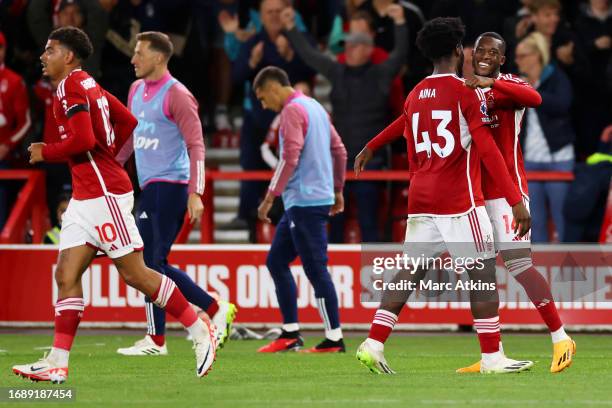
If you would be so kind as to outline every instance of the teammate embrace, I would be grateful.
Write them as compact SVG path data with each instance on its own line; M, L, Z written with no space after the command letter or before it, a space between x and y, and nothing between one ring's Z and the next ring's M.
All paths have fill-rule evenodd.
M554 347L550 372L560 372L571 364L576 345L564 331L548 284L532 264L529 234L530 222L526 177L518 138L525 107L537 107L541 102L541 96L531 86L516 76L500 73L500 67L505 61L505 42L499 34L488 32L478 38L474 48L473 63L476 76L464 81L456 75L462 63L464 27L458 18L437 18L426 23L417 38L417 46L434 64L434 74L420 82L407 97L404 114L373 139L355 159L355 172L359 174L376 149L404 135L407 139L409 165L412 176L409 193L409 212L405 242L410 253L439 256L447 249L451 256L477 256L485 260L485 269L468 271L470 279L495 282L495 252L499 250L509 271L525 289L550 331ZM492 291L471 292L471 305L482 354L480 361L456 372L490 372L497 373L520 372L532 366L533 362L512 360L505 357L501 343L498 312L498 292ZM383 356L384 346L410 293L406 290L398 297L397 293L384 292L380 308L375 314L368 338L359 347L357 358L372 371L378 373L394 373ZM422 279L427 271L421 270L412 275L399 272L393 280ZM489 245L494 237L494 248Z

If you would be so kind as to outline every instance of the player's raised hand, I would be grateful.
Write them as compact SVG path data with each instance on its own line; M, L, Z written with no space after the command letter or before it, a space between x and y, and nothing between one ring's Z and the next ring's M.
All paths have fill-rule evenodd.
M269 192L261 203L258 208L258 219L269 224L271 223L271 219L268 216L269 212L273 205L275 197Z
M531 216L524 203L521 200L521 202L513 206L512 209L514 221L514 233L521 237L522 237L528 233L531 227Z
M30 158L29 163L32 164L45 161L42 152L43 147L46 143L32 143L28 148L28 152L30 152Z
M398 4L391 4L384 10L384 14L392 19L396 25L400 25L405 23L405 19L404 10L402 6Z
M494 79L486 77L475 75L474 76L465 80L465 86L466 86L472 89L481 88L488 88L492 87L494 83Z
M187 205L189 218L191 223L193 224L200 221L204 208L200 195L194 193L190 193L188 199L188 203Z
M280 16L282 24L284 28L284 29L288 31L293 29L295 26L295 12L293 8L292 7L288 7L283 10L282 11Z
M343 212L344 210L344 197L342 192L340 191L335 193L335 200L334 204L331 208L329 214L331 216L333 216Z
M361 172L364 171L366 165L371 159L373 155L373 151L367 147L364 147L360 153L356 157L354 163L354 171L357 178Z

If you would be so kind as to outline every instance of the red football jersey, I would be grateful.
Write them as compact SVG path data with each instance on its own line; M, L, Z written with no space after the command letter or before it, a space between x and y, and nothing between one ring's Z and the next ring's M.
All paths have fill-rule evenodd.
M73 195L75 199L82 200L100 197L109 193L119 195L128 193L132 191L132 185L126 172L115 159L115 138L113 114L113 106L109 106L109 100L116 101L113 97L97 84L93 78L83 70L78 69L73 71L63 80L58 85L54 99L53 111L61 139L79 137L78 130L72 131L67 119L79 112L88 110L95 139L95 147L87 152L69 156L68 160L72 175Z
M407 139L408 153L412 176L409 189L408 211L409 215L452 216L465 214L476 206L485 205L481 185L480 160L478 152L472 148L472 131L487 125L490 121L486 107L486 100L479 98L479 94L465 87L463 80L453 74L431 75L424 79L411 91L406 100L404 112L406 123L404 135Z
M494 88L482 90L486 97L490 116L492 120L490 127L496 143L501 152L511 177L515 185L523 195L527 197L528 190L523 158L519 140L522 122L525 112L525 107L518 104L503 93ZM495 184L492 176L484 166L482 176L484 199L489 200L503 198L504 195ZM495 82L509 82L533 89L530 84L511 74L500 74Z

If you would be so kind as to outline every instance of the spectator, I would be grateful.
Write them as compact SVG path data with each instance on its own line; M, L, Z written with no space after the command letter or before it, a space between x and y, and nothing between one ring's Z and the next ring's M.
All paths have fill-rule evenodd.
M362 33L367 35L374 39L376 34L371 15L367 12L358 10L351 15L349 23L349 33ZM393 117L399 116L403 111L403 106L405 99L404 85L399 74L393 81L389 98L389 106ZM375 46L371 55L371 64L378 64L388 59L389 53L381 47ZM342 52L338 54L337 59L341 64L346 64L346 53Z
M141 30L141 23L136 19L138 0L101 0L101 4L109 15L109 28L106 34L102 54L101 66L103 75L99 82L106 90L122 101L126 103L129 87L135 79L134 70L130 63L136 41L136 36Z
M346 38L346 64L338 63L313 47L295 27L294 14L292 9L283 10L282 20L288 37L298 53L310 66L329 79L332 85L332 90L330 95L333 111L334 123L348 151L347 165L349 169L353 167L354 158L371 137L381 131L389 121L390 113L388 102L393 79L399 72L406 57L407 49L407 30L402 6L391 4L386 12L395 22L395 47L387 60L377 65L371 63L374 46L373 37L357 30L351 31ZM355 182L347 185L344 191L346 196L352 192L356 196L362 241L367 242L378 242L378 227L377 223L378 205L378 185L374 182ZM343 242L344 217L339 216L337 220L332 220L331 242ZM369 169L379 169L383 167L385 157L380 155L369 163Z
M395 45L394 22L387 13L388 6L394 3L400 5L403 9L407 27L407 42L408 46L406 56L407 68L405 73L403 73L405 88L411 89L429 72L430 64L428 60L422 56L417 47L415 47L416 35L425 22L425 16L419 7L412 1L398 0L365 0L357 7L357 11L364 11L372 16L372 24L375 34L375 44L390 53Z
M262 0L260 7L260 13L263 29L241 45L238 56L232 67L232 77L235 84L239 84L245 87L245 98L242 129L240 139L240 164L244 170L265 170L267 166L261 157L260 147L276 114L272 111L263 109L258 101L251 87L251 82L260 69L269 65L277 66L287 72L292 83L312 80L314 73L295 52L282 32L282 24L280 18L281 11L290 5L288 0ZM238 217L224 228L229 229L241 229L247 227L254 231L257 207L266 187L266 182L251 182L241 182L240 199Z
M237 13L239 0L201 0L195 3L194 16L195 24L199 37L199 43L208 59L208 67L209 73L206 77L212 79L203 85L208 89L206 101L210 101L208 110L213 113L212 118L215 130L219 132L229 132L232 128L230 121L228 108L231 97L232 89L231 66L230 60L224 50L224 31L221 26L218 16L223 12Z
M102 6L100 0L30 0L27 12L28 26L41 53L53 28L68 26L73 26L84 29L90 38L94 48L94 52L83 67L96 78L100 77L101 73L100 67L101 63L102 50L108 25L108 14Z
M29 100L26 86L21 76L5 66L5 62L7 43L4 34L0 31L0 169L5 169L9 167L10 153L21 141L29 130L31 123L29 107ZM0 181L0 232L5 224L9 212L8 193L7 181Z
M68 206L70 199L70 195L62 194L56 198L57 205L54 213L54 217L57 221L53 223L53 228L48 231L45 235L43 242L45 244L51 244L58 245L60 240L60 234L61 230L62 218Z
M584 156L591 154L596 150L600 135L604 128L612 121L612 92L606 87L606 71L612 52L612 7L607 0L590 0L588 4L583 4L576 21L576 32L582 43L592 69L592 73L588 92L588 102L582 110L580 129L582 152Z
M549 48L546 37L535 31L518 44L515 57L518 68L528 81L542 95L542 104L537 108L528 108L524 124L524 130L521 134L526 171L572 171L574 164L574 148L572 143L575 138L569 115L572 98L572 88L569 80L563 71L551 60ZM549 242L548 231L549 207L559 238L563 238L564 230L563 205L570 184L566 182L550 181L540 182L529 182L530 203L532 218L532 242Z
M516 66L514 62L514 51L518 42L526 36L533 28L533 21L530 8L533 0L521 0L521 6L514 15L505 19L503 23L503 36L506 41L507 46L506 59L506 69L512 72L516 72Z
M500 32L503 26L504 17L513 13L516 9L514 1L504 0L434 0L431 7L430 18L451 16L461 18L466 27L466 32L465 41L473 43L480 33L492 31L496 32Z
M563 242L598 242L611 188L612 170L612 123L602 133L597 153L590 156L585 163L577 163L575 170L575 178L571 184L564 205L564 212L566 225L563 238Z

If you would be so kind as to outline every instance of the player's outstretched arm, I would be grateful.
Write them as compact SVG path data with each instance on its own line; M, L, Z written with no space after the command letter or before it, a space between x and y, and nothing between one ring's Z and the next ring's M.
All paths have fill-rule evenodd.
M368 142L366 146L373 151L375 151L385 145L393 142L398 139L402 137L404 130L405 124L404 119L404 115L401 115L396 119L376 136Z
M371 139L356 157L354 163L354 170L357 177L364 170L366 165L372 157L374 152L381 148L381 147L394 141L400 138L404 131L404 116L400 115L399 117L372 139Z

